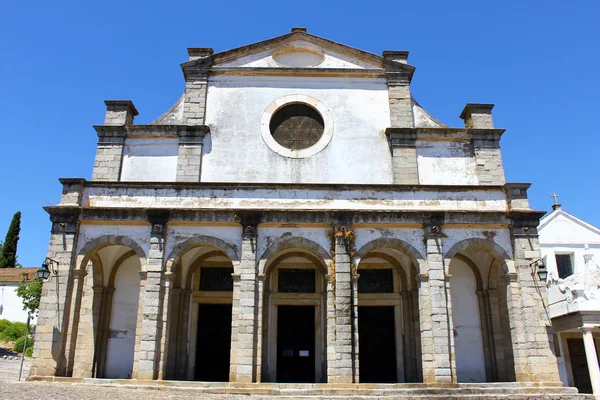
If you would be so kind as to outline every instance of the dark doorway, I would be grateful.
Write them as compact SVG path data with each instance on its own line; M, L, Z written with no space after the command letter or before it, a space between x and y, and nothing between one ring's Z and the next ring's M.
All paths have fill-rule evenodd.
M199 304L198 332L197 336L196 355L195 380L202 381L212 381L225 382L229 381L230 356L231 334L232 310L232 305L228 304Z
M278 306L277 325L277 382L300 383L308 383L315 382L315 306Z
M567 339L567 343L570 357L572 373L575 387L579 390L580 393L592 393L592 389L585 351L583 339L572 338L574 339Z
M358 314L360 377L360 383L392 383L397 382L396 347L395 340L394 306L380 306L372 307L364 306L359 308Z

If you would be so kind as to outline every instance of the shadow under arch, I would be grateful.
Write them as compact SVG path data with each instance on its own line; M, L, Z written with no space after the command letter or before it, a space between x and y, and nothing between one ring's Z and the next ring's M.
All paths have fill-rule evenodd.
M493 241L487 239L475 238L469 238L458 242L449 249L444 256L444 264L445 274L449 275L449 266L451 259L457 255L460 252L474 246L487 249L494 258L500 261L505 275L516 272L513 259L502 247Z
M146 261L146 254L139 244L134 240L126 236L104 235L90 241L84 245L78 253L77 258L81 260L75 265L76 269L85 269L90 260L97 252L103 248L114 245L122 245L131 248L139 257L141 265L144 266Z
M428 269L426 260L420 252L412 245L398 238L388 238L380 237L382 238L375 239L363 245L356 253L352 260L354 265L358 265L363 257L364 257L369 253L375 250L387 248L398 250L403 253L409 256L418 267L418 273L426 273Z
M259 275L266 275L267 270L277 261L282 257L272 257L283 251L289 249L300 249L307 250L315 258L310 261L319 261L314 265L323 267L324 269L320 271L325 275L328 273L327 268L328 262L332 259L330 254L317 243L308 239L301 237L295 237L286 235L271 243L259 258ZM283 257L288 257L286 253Z
M173 270L179 267L178 266L179 262L184 254L193 248L202 246L211 247L221 251L223 253L230 259L234 267L234 273L238 274L240 266L240 258L236 250L236 247L228 243L221 239L212 236L204 235L199 235L186 240L173 248L166 260L165 265L165 271L175 273L179 272Z

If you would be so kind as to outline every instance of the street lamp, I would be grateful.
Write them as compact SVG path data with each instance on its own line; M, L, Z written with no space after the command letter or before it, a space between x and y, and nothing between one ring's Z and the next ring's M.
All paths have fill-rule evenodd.
M536 273L538 278L540 282L546 282L547 277L548 273L545 265L544 264L542 259L538 259L533 262L529 264L529 265L532 270L531 275L535 276Z
M46 280L50 277L51 273L55 275L59 274L58 273L57 268L59 264L59 262L50 258L47 257L42 263L40 269L38 269L37 274L38 278L45 281ZM55 265L56 267L53 266Z

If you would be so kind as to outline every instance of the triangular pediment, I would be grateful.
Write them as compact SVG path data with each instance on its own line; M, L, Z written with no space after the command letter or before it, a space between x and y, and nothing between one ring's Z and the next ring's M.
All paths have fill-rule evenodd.
M401 72L411 76L415 68L406 64L386 59L380 56L300 31L295 31L291 33L249 45L218 53L182 64L183 69L199 66L214 68L316 68L324 69L375 70Z
M600 229L560 209L553 212L542 220L538 229L540 237L540 243L545 244L600 244Z

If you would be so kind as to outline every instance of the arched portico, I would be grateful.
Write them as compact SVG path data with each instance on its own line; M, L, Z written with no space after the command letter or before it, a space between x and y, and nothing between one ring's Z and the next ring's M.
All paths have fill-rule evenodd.
M146 261L146 254L136 241L126 236L105 235L94 239L85 244L77 254L75 267L71 272L70 287L73 298L71 314L72 328L77 336L76 340L71 340L66 344L74 349L73 353L72 376L77 377L91 377L131 378L134 372L134 355L136 351L136 335L141 319L141 313L138 306L140 285L140 273Z
M258 291L259 301L258 340L259 346L261 380L273 382L326 382L327 368L326 346L328 341L327 337L328 299L332 296L327 266L331 256L318 244L302 237L286 237L273 242L259 258L259 284Z
M201 235L191 238L175 246L166 259L165 270L173 276L172 296L168 312L169 339L165 372L165 379L212 381L227 381L229 376L232 333L233 275L238 271L240 260L234 246L216 237Z
M449 281L451 303L450 317L454 335L454 346L457 378L458 382L494 382L515 380L515 371L511 333L509 298L512 294L510 279L510 275L514 273L514 263L503 248L493 241L479 238L470 238L456 243L444 256L445 271Z
M359 342L359 375L361 383L391 382L418 382L422 380L421 351L417 275L421 271L427 270L427 265L419 251L409 244L397 238L380 238L363 245L356 253L353 262L357 269L357 282L356 287Z

